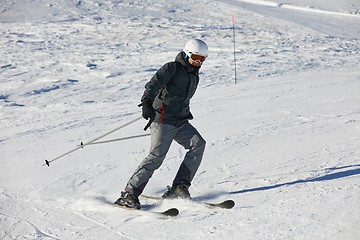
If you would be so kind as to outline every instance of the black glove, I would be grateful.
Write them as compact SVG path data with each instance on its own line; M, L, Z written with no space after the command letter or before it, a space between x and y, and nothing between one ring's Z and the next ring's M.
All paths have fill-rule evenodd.
M142 102L142 113L143 119L144 117L147 121L148 119L153 120L155 117L155 111L153 107L152 106L152 101L148 99L144 99Z

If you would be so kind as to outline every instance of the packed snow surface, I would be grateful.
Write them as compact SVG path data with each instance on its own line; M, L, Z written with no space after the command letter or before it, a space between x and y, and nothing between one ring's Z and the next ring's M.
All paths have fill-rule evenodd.
M360 235L360 15L360 2L356 0L290 0L286 1L234 0L131 1L127 0L1 0L0 8L0 239L245 239L296 239L357 240ZM146 137L87 146L46 165L44 160L51 160L140 116L142 110L137 107L146 83L160 66L173 60L189 38L201 38L209 44L209 56L201 69L198 91L191 103L192 123L208 142L203 161L189 191L196 200L216 202L232 198L236 203L232 210L212 209L197 203L181 200L159 202L139 197L144 209L157 212L176 206L181 214L173 218L165 218L146 212L122 210L109 204L118 198L128 179L149 150L150 138ZM160 196L171 182L186 152L174 142L161 169L156 171L145 190L146 195ZM143 134L146 121L142 119L100 140L108 140ZM235 33L236 81L235 76L233 29Z

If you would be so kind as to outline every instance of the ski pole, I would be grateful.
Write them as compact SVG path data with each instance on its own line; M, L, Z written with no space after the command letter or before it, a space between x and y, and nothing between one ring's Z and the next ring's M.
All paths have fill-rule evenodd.
M126 140L131 139L143 137L152 135L149 133L146 134L143 134L131 136L120 138L108 140L96 142L93 142L87 145L93 145L107 143L118 141ZM82 142L80 146L83 146Z
M146 126L144 127L144 131L146 131L151 125L154 119L155 118L150 118ZM137 107L142 107L143 105L143 103L141 103L137 105L139 106Z
M50 163L55 161L73 152L74 152L79 149L91 144L96 141L114 132L119 130L120 129L125 127L141 119L143 117L141 116L140 116L110 131L100 136L77 147L55 158L51 160L45 160L45 164L41 165L43 166L47 165L49 168Z

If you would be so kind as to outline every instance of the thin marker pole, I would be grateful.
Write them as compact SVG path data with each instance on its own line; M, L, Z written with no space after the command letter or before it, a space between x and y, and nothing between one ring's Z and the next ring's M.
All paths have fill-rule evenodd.
M233 33L234 49L234 65L235 81L235 85L237 82L237 78L236 67L237 69L236 64L236 51L235 53L236 46L235 31L235 20L234 15L232 15L233 29Z

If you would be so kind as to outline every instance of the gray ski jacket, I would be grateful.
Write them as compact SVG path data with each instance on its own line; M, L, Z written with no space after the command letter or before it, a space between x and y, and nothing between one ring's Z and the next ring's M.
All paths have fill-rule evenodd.
M166 63L159 69L145 86L145 90L141 100L143 101L149 101L153 103L152 105L156 112L154 122L164 123L176 126L180 126L185 122L192 118L192 115L190 111L190 100L193 96L197 88L199 80L199 69L190 65L186 59L186 55L183 51L176 56L175 61Z

